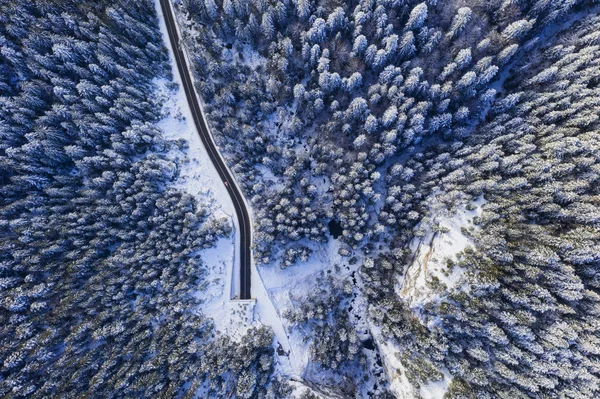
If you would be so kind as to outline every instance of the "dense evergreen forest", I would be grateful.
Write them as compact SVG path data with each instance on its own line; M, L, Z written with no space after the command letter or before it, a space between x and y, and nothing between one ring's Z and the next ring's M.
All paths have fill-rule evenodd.
M156 92L155 78L172 79L170 67L158 26L155 4L150 1L0 1L0 253L0 398L192 397L201 386L206 395L250 397L264 390L272 368L271 333L264 329L254 330L238 344L216 334L210 321L202 315L194 292L201 286L204 266L198 250L211 246L218 237L229 234L229 223L210 216L210 208L188 195L169 187L178 174L178 165L165 154L181 144L164 140L163 133L153 125L162 115Z
M374 397L388 396L386 377L362 359L352 325L348 323L348 302L357 295L367 302L366 318L394 345L416 398L421 388L450 374L453 378L446 394L448 398L591 398L600 395L600 255L599 179L600 175L600 20L597 0L483 0L457 1L364 0L342 1L280 0L177 0L180 21L187 27L185 43L196 65L198 90L203 98L211 127L252 204L256 219L256 253L259 263L280 262L286 269L318 243L328 241L327 224L335 218L343 228L341 255L365 254L355 287L322 280L301 309L284 316L312 330L313 360L324 369L352 379L360 393L361 376L379 378ZM451 214L461 207L472 208L478 199L485 205L473 228L462 231L473 245L447 263L447 271L463 270L462 280L453 288L433 279L427 282L435 298L415 308L399 287L414 254L410 243L431 233L444 236L435 208Z
M279 315L310 344L310 371L287 382L280 363L288 355L277 350L270 328L253 327L237 341L218 332L203 310L198 290L206 284L207 266L201 252L232 233L228 220L215 218L208 198L205 204L175 186L185 156L169 157L169 152L187 150L182 140L168 140L157 124L164 116L156 81L173 79L154 1L3 0L0 9L0 398L174 398L293 398L293 384L304 378L303 399L330 392L347 397L392 398L401 379L406 397L418 397L438 383L445 398L594 398L600 396L600 9L598 0L173 0L212 132L254 212L254 254L259 267L277 264L283 273L298 267L329 240L328 223L341 225L339 254L353 270L350 279L323 273L296 306ZM425 300L407 288L410 269L428 266L417 254L425 240L449 237L448 218L477 209L481 210L461 232L469 246L444 259L443 275L426 274Z

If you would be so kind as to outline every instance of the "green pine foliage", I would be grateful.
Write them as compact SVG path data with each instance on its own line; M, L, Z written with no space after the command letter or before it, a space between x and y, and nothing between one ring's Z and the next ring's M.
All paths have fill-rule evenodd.
M328 241L328 223L333 219L342 226L340 252L356 270L346 279L323 273L315 290L282 316L309 341L312 368L321 373L329 392L371 397L391 397L390 380L402 372L415 391L450 374L447 398L592 398L600 395L600 192L600 34L600 10L597 0L445 1L431 0L175 0L175 7L212 131L254 210L256 261L288 268L299 267L319 244ZM162 116L155 80L172 79L153 1L6 1L0 4L0 366L0 396L9 398L78 397L150 397L283 398L291 395L291 387L274 376L273 335L267 328L252 328L238 343L216 333L196 294L206 272L200 251L231 232L226 222L212 217L209 206L172 187L180 166L166 154L182 147L180 142L166 140L155 124ZM425 235L440 208L451 213L483 197L485 205L473 228L462 231L474 244L446 265L464 271L459 285L450 288L438 280L429 285L435 299L416 307L396 289L415 256L409 245ZM404 368L388 376L381 355L392 355ZM398 353L382 354L377 346L382 339L393 344ZM443 238L448 230L438 227L434 236Z

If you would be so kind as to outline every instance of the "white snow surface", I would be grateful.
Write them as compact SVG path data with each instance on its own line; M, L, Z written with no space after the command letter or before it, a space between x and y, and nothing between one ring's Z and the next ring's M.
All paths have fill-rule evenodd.
M396 355L399 351L391 340L385 340L381 332L381 328L370 323L370 331L381 355L384 368L387 378L390 383L390 391L395 395L397 399L411 399L416 397L414 388L406 376L406 369Z
M299 330L290 325L287 319L281 317L282 313L295 307L295 298L304 298L308 294L314 291L316 280L320 273L330 271L334 273L333 268L336 264L341 266L344 261L338 253L340 244L338 240L330 239L328 243L320 245L312 242L304 243L314 251L306 262L299 261L293 265L281 270L279 264L272 263L260 267L259 273L253 274L253 286L255 275L259 275L263 282L265 291L263 298L257 298L257 313L261 321L267 320L266 324L277 327L280 332L276 331L277 337L284 351L288 352L288 356L279 356L283 375L298 377L304 375L309 365L310 354L309 349L311 342L306 340ZM350 268L342 268L338 275L341 279L351 273Z
M411 399L419 397L425 399L443 399L452 380L452 375L446 370L441 370L444 379L432 382L426 385L422 385L418 390L411 384L406 376L406 369L401 361L397 356L400 352L399 348L390 340L384 340L380 327L374 325L370 322L370 331L380 351L385 371L387 378L390 383L390 391L395 395L397 399Z
M452 376L446 371L442 370L444 376L442 380L428 383L430 384L421 386L419 392L423 399L442 399L447 391L452 380Z

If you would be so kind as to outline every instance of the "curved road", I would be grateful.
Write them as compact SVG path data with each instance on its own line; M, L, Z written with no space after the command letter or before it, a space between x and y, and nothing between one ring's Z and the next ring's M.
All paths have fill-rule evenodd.
M251 299L251 226L249 214L242 195L224 161L221 157L210 134L207 123L202 114L183 52L179 45L179 39L173 12L168 0L160 0L161 6L170 40L187 99L197 131L208 154L227 190L234 206L239 225L240 245L238 251L240 263L240 299Z

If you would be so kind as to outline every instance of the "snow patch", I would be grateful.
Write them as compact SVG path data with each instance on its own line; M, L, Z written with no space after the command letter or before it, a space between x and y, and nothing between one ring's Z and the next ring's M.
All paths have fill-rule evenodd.
M371 333L380 353L387 378L390 384L390 391L395 395L397 399L412 399L416 397L414 388L406 376L406 369L400 360L396 355L400 353L391 340L385 341L381 332L381 328L369 323Z
M420 386L420 394L423 399L442 399L446 393L452 380L452 376L446 371L442 370L444 376L443 380L431 382L428 384Z
M451 269L447 267L446 260L457 261L457 255L471 244L471 240L463 234L462 229L474 227L473 218L481 215L485 201L483 197L478 198L473 204L472 210L467 210L466 206L462 206L454 213L448 212L445 206L436 200L436 194L432 194L430 210L433 219L425 221L418 225L416 230L423 230L425 234L421 237L415 237L410 244L410 248L413 254L413 259L397 287L398 294L414 308L422 307L426 303L438 300L439 290L432 289L432 284L443 284L448 291L462 289L461 283L463 279L464 270L455 266Z
M185 95L180 85L179 74L174 74L178 87L173 87L171 82L165 79L158 79L154 82L158 88L158 96L164 101L162 110L164 117L155 125L162 130L166 139L171 140L183 140L187 141L188 148L181 150L172 149L169 153L169 157L178 161L180 168L180 175L175 185L201 200L200 203L205 203L212 198L214 198L212 209L220 210L229 217L233 216L234 209L226 189L208 155L195 128Z
M256 70L260 66L266 66L267 60L263 57L249 45L243 45L242 50L243 59L242 63L250 67L251 69Z
M213 318L217 330L227 335L234 340L239 341L247 332L249 328L257 324L254 320L254 316L256 300L237 300L235 301L227 301L220 303L214 302L212 306L208 306L204 309L214 315L220 315Z
M307 293L313 292L317 277L322 273L336 273L341 277L350 274L350 268L343 268L338 272L334 271L334 265L341 266L344 261L338 253L340 245L338 240L330 239L327 244L316 244L312 242L301 242L314 251L306 262L299 262L282 270L276 262L261 267L259 272L253 274L253 287L255 275L259 276L264 284L264 298L258 298L256 314L259 319L273 328L281 345L286 354L279 357L282 367L282 372L289 376L302 376L309 365L310 355L310 341L306 339L298 329L288 323L281 315L287 310L295 307L294 298L304 298Z
M253 291L252 292L257 301L256 308L256 312L257 320L263 324L271 327L283 351L290 351L290 346L285 328L281 320L279 308L274 304L271 296L264 284L264 280L254 263L252 266L252 275L251 275Z
M440 370L443 374L443 379L420 386L418 390L409 381L406 375L407 371L401 360L399 358L400 350L393 341L384 339L380 327L369 323L370 330L378 348L383 362L385 373L390 384L389 389L394 394L397 399L413 399L418 397L425 399L442 399L447 391L453 377L447 370Z

